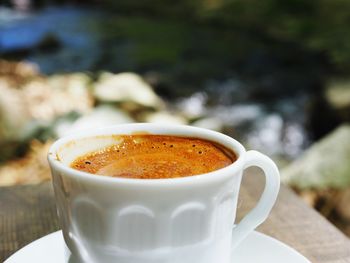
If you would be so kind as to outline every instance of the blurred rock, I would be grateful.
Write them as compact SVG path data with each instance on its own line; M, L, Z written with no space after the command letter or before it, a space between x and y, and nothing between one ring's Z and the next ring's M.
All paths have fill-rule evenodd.
M146 122L155 123L174 124L187 124L188 122L185 118L179 115L174 114L169 112L163 111L161 112L151 113L146 115L144 118L145 123Z
M350 222L350 188L347 189L341 193L341 195L337 203L335 208L337 212L341 217L349 222Z
M350 121L350 80L345 80L341 81L337 80L339 81L334 81L330 83L326 89L325 94L326 99L327 101L330 105L338 114L340 119L344 121Z
M119 74L103 73L100 77L98 81L94 86L94 94L96 98L100 101L105 102L118 102L133 103L141 106L159 109L164 107L164 103L160 97L153 91L152 87L145 82L139 75L132 73L121 73Z
M20 139L24 137L24 133L25 127L31 118L30 112L28 110L28 106L23 95L23 92L17 89L10 88L6 82L0 80L0 144L6 141L10 141Z
M0 60L0 81L7 84L11 87L16 88L18 88L25 83L31 79L40 77L38 66L35 64L27 62L13 62L5 60Z
M37 65L32 63L26 62L13 62L5 60L0 60L0 75L2 76L17 77L33 77L39 75L39 69Z
M91 112L79 118L73 122L66 121L61 121L55 128L56 133L58 137L61 137L80 130L87 130L93 128L98 128L113 125L125 123L130 123L135 121L132 119L124 112L111 106L98 106Z
M49 180L51 179L50 171L47 160L47 153L50 146L51 146L51 142L42 143L38 141L32 141L31 143L29 152L22 158L8 162L0 167L0 186L7 186L19 184L34 184Z
M309 206L314 207L316 206L319 196L316 191L310 190L305 190L297 194L299 194L299 195Z
M88 89L90 78L83 74L68 74L66 75L58 75L47 78L37 77L32 78L19 87L13 87L7 82L0 80L0 145L9 141L17 142L32 136L39 127L45 126L52 122L55 118L73 111L81 113L89 112L94 103L93 99Z
M55 75L44 80L35 80L31 81L22 88L23 95L25 100L28 105L28 109L31 115L34 119L49 120L58 116L62 115L71 111L75 111L83 113L88 112L93 106L94 101L93 100L88 89L90 78L86 75L82 73L76 73L78 74Z
M341 82L340 81L336 82L332 82L326 89L326 97L329 102L332 106L336 108L340 108L349 107L350 105L350 79L349 81L345 81Z
M199 128L204 128L217 131L222 131L224 126L224 123L220 120L216 118L212 118L208 117L209 118L203 118L196 121L191 124L192 126L201 127Z
M303 154L298 159L281 171L283 181L298 188L314 188L318 189L335 188L343 188L350 185L350 125L343 125L316 143Z

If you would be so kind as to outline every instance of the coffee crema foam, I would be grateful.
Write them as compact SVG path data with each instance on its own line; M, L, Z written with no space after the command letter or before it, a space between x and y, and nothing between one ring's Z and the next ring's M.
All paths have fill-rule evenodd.
M89 153L83 156L79 157L70 164L72 168L93 174L106 176L128 178L151 179L161 179L191 176L211 172L223 168L233 163L237 158L235 154L225 147L213 142L204 139L165 135L152 135L122 135L118 136L118 143L102 149L98 151Z

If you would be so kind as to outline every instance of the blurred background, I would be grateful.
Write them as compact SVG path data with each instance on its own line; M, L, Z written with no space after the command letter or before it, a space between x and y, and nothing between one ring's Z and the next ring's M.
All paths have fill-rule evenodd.
M350 237L350 0L321 0L317 1L297 0L180 0L176 1L154 0L87 1L71 0L0 0L0 185L35 184L51 179L46 159L46 151L54 139L80 129L129 122L155 122L188 124L221 131L240 140L250 149L257 149L271 156L281 168L283 181L290 186L310 205L317 209Z

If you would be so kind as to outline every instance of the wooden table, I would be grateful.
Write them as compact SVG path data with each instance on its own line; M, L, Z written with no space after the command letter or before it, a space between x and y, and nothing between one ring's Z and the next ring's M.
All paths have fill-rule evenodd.
M307 206L293 193L287 187L282 187L278 201L269 218L258 230L276 238L293 247L308 258L312 263L350 263L350 243L349 239L315 211ZM51 183L45 183L40 185L30 186L5 187L0 189L0 262L2 262L16 251L32 241L49 233L59 229ZM255 203L262 189L264 183L262 178L256 170L250 169L244 178L240 196L238 217L241 218Z

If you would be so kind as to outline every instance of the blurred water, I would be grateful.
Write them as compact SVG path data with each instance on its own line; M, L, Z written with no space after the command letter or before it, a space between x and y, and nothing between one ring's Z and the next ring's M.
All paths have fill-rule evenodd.
M4 8L0 8L0 53L1 57L27 60L36 63L44 74L63 72L111 70L115 72L126 71L134 71L147 75L151 70L160 76L155 81L156 90L165 95L172 106L194 118L203 114L221 121L226 128L225 132L243 141L248 147L262 150L268 154L289 159L295 158L310 143L305 127L306 118L304 106L308 93L297 93L304 87L312 86L313 76L306 77L298 65L286 66L274 56L258 50L252 50L240 64L235 60L238 55L233 52L234 48L229 41L218 43L215 39L231 37L230 34L183 25L179 22L170 22L163 27L161 22L143 18L119 16L106 11L65 6L48 8L35 12L23 13ZM168 27L174 31L169 33ZM232 38L237 42L242 40Z
M8 9L3 9L0 13L0 54L12 54L16 57L16 52L22 54L24 59L38 64L42 73L50 74L60 72L84 71L91 69L95 61L99 58L100 49L98 45L100 38L98 34L93 34L92 30L88 25L88 21L100 20L103 19L101 13L89 10L66 7L59 8L48 8L43 11L30 13L26 14ZM53 52L46 52L36 48L42 42L51 37L58 42L59 47Z
M198 115L203 114L221 121L225 127L232 127L226 132L243 141L245 145L252 149L258 149L276 158L291 160L297 157L306 147L310 145L310 140L304 125L306 117L300 114L300 109L304 103L301 99L294 99L271 102L268 107L258 102L254 103L247 101L241 101L237 103L225 105L226 104L220 104L209 106L205 104L208 97L207 93L202 92L194 94L188 98L180 99L177 103L178 108L190 115L194 113ZM226 96L225 92L222 94L218 93L217 97ZM218 98L219 101L223 100L227 100L227 98ZM221 87L217 87L219 91Z

